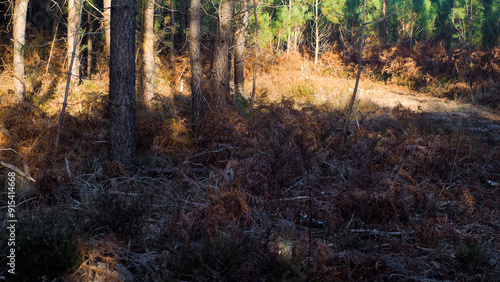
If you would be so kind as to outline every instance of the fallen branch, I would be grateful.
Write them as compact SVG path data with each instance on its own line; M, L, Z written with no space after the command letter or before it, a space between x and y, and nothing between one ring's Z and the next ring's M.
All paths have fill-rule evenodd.
M350 229L349 231L353 233L368 233L376 235L385 235L398 236L410 234L414 233L413 231L409 232L399 231L389 232L391 231L380 231L375 229L369 230L371 229Z
M297 197L283 198L278 199L281 201L287 201L302 200L307 200L311 198L308 196L295 196Z
M204 155L209 154L218 153L228 149L234 149L234 147L230 146L229 147L225 147L217 150L209 151L202 152L194 155L188 158L184 163L188 162L188 161Z
M31 181L35 183L37 181L29 175L24 172L20 169L13 165L5 162L4 161L0 161L0 164L12 170L18 174Z

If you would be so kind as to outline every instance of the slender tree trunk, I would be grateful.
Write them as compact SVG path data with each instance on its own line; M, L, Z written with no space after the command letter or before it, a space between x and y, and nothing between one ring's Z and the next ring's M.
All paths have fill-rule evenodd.
M255 36L254 41L254 53L255 57L254 59L253 78L253 82L251 100L251 101L252 106L255 100L256 90L257 70L258 63L259 45L259 40L258 42L259 34L259 26L258 15L257 10L258 0L253 0L254 8L254 15L256 26Z
M247 1L243 0L241 3L240 9L243 13L241 20L238 24L238 27L235 31L235 42L234 65L234 77L235 93L245 96L244 83L245 80L244 75L244 63L245 41L245 34L248 23Z
M297 24L294 25L294 30L293 49L291 49L295 52L299 51L298 50L299 42L299 28Z
M47 74L52 60L53 52L56 40L59 27L61 11L59 6L57 4L54 8L53 24L52 29L53 34L54 34L49 55L48 61L47 62L45 74Z
M103 25L105 32L105 38L106 44L105 48L106 54L109 58L110 54L110 50L111 30L110 26L111 14L111 0L103 0Z
M381 27L382 31L381 33L383 37L383 42L386 42L387 40L387 19L386 21L387 7L386 0L383 0L383 4L382 13L384 19L383 20L381 23Z
M292 40L292 31L291 27L288 28L287 45L287 55L289 54L291 50L293 45ZM289 0L289 13L288 18L289 22L291 21L292 5L292 0Z
M60 113L56 134L55 150L55 154L57 154L62 126L64 120L65 112L67 105L71 81L73 77L72 70L73 70L73 66L76 60L77 59L75 55L78 44L79 36L72 36L73 43L71 44L73 49L67 52L72 54L69 59L69 68L68 66L69 71L67 79L63 102L62 107ZM78 13L79 15L76 26L79 27L81 22L81 18L83 7L84 6L80 5L80 9Z
M24 54L25 36L26 24L26 20L28 5L29 0L16 0L15 3L13 19L13 39L14 43L13 52L14 50L13 58L14 80L14 95L13 100L17 102L24 100L25 94L25 75Z
M135 163L136 147L136 129L135 70L135 24L136 4L136 0L126 0L116 1L112 1L111 16L111 33L109 83L109 105L110 121L108 147L108 151L109 160L113 162L118 162L124 165L131 165Z
M455 27L455 23L453 17L452 19L452 23L450 28L449 37L450 44L449 51L449 57L451 58L453 56L454 52L453 35L454 35Z
M314 64L317 65L319 52L319 18L318 11L319 5L318 0L315 0L315 10L314 8L315 16L315 57Z
M180 18L179 16L180 24L180 29L181 33L180 34L181 38L182 52L186 51L189 45L187 44L186 44L188 40L186 33L186 25L191 22L190 21L189 16L190 18L190 13L187 13L187 4L188 6L190 1L180 1L179 5L180 11Z
M82 0L69 0L68 5L68 34L67 38L68 54L68 58L71 58L71 56L74 56L74 61L72 67L69 71L72 76L74 81L80 84L80 47L79 49L80 40L79 29ZM75 40L74 36L77 36L77 40ZM74 49L74 54L72 53Z
M351 112L353 112L353 108L355 100L361 74L362 66L363 51L364 35L365 28L366 2L368 0L364 0L363 9L363 13L362 30L359 51L359 55L358 70L357 77L352 97L351 98L346 117L344 124L343 133L343 134L344 139L347 135L349 121Z
M230 80L231 76L230 69L230 53L232 29L233 7L233 0L222 0L219 6L218 13L218 21L217 32L215 40L215 45L212 63L212 73L211 82L215 97L212 98L216 104L227 104L231 103L232 99L230 95Z
M154 24L155 0L147 0L145 4L143 20L143 41L142 46L143 56L142 81L143 99L146 106L149 107L151 106L151 102L154 96L155 90L155 83L156 79L155 70L155 64L154 35Z
M169 49L170 55L170 68L174 70L175 54L175 36L177 29L175 25L175 18L176 2L172 0L171 7L171 27L170 40L171 44Z
M411 20L410 27L410 42L409 47L410 45L410 50L414 49L413 48L413 40L414 24L414 13L413 11L409 12L411 13L410 20Z
M469 36L468 53L467 70L467 74L470 74L471 57L472 47L473 26L473 0L470 0L470 15L469 32Z
M191 0L191 6L189 10L190 14L189 33L189 42L190 56L191 72L192 76L191 81L191 90L192 88L191 100L193 112L193 120L194 128L196 129L200 121L204 115L204 110L203 83L203 75L202 56L200 46L201 22L201 0Z
M94 60L94 56L93 43L94 36L92 33L94 32L93 25L93 21L94 17L91 11L92 11L92 7L89 7L89 10L87 14L87 46L86 51L87 49L86 64L86 77L91 78L92 76Z

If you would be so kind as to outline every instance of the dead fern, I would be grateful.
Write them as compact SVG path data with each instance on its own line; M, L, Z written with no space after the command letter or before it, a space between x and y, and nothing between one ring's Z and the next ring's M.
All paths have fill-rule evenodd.
M459 191L460 191L461 199L463 205L467 208L468 212L472 214L476 211L477 205L476 200L475 198L467 187L461 187Z

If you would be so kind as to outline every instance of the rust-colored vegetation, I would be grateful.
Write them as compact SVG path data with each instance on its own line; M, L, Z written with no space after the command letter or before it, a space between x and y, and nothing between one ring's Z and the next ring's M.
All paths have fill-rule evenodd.
M104 76L75 87L62 131L59 153L53 153L61 96L59 82L54 84L50 73L41 80L40 92L33 90L31 101L13 105L2 104L0 110L0 149L1 160L14 166L36 179L35 184L18 175L17 237L19 278L29 281L61 279L73 281L176 281L261 281L442 281L493 281L500 276L500 154L498 137L437 123L429 113L415 112L403 105L387 110L365 101L357 101L359 129L352 120L350 134L343 139L342 132L348 89L337 89L339 95L330 96L328 89L341 88L329 84L329 80L353 74L354 66L342 64L342 56L332 52L326 54L316 68L296 53L289 57L262 59L256 105L250 108L243 97L238 107L210 107L201 123L199 136L195 138L190 123L190 105L186 90L181 93L179 76L188 59L180 56L170 74L162 69L160 77L170 78L170 94L159 93L153 110L139 109L137 123L139 155L136 169L129 172L118 164L106 163L107 115L106 82ZM467 77L463 75L464 53L458 49L451 57L439 46L417 46L413 52L397 47L369 51L378 57L366 63L365 76L405 85L452 99L468 99L498 109L499 50L475 53L478 63ZM0 264L5 265L6 240L1 240ZM5 216L2 212L1 238L6 238ZM2 197L0 207L8 205Z

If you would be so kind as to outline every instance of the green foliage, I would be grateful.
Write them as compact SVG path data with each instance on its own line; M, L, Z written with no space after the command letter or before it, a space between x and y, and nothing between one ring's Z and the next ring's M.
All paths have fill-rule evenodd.
M343 15L342 10L345 4L346 0L338 0L340 1L332 0L325 0L321 2L322 6L322 11L330 22L334 24L340 24L343 20Z
M469 42L469 33L472 28L472 46L478 45L482 40L481 28L483 16L483 10L478 0L472 0L472 17L473 21L471 26L470 22L471 12L471 0L455 0L454 5L451 12L452 21L454 24L456 31L454 34L454 38L458 41L459 45L464 46L468 46Z
M482 46L489 48L496 46L500 43L500 1L488 0L481 0L484 10L484 18L482 24L481 30L482 34Z

